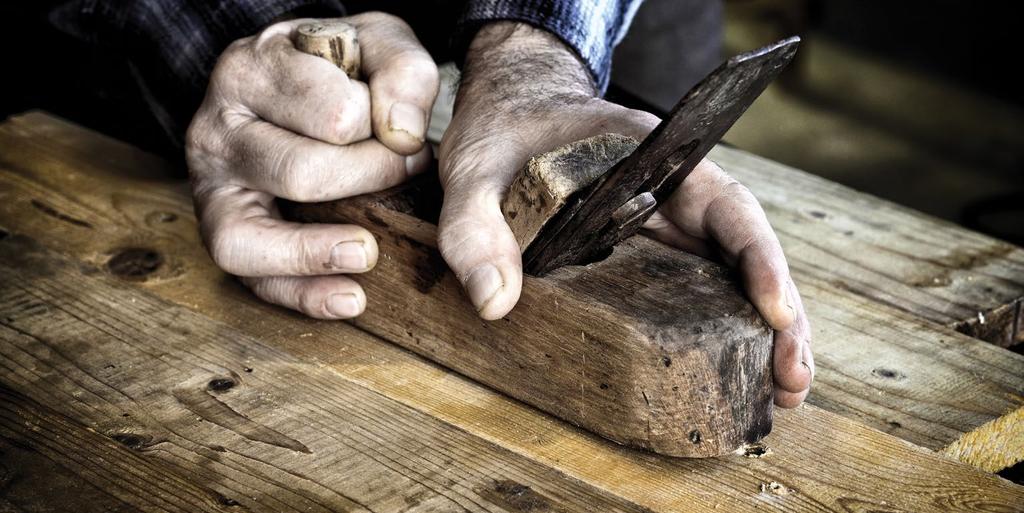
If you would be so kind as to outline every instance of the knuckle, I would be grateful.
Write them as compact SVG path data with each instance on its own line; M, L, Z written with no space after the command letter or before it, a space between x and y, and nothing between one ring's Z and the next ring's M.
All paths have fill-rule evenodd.
M439 72L436 64L428 57L420 51L407 50L396 55L392 62L393 67L407 77L413 77L423 86L430 86L439 82Z
M301 231L295 233L288 241L288 245L293 248L291 251L295 256L295 260L296 270L302 274L309 273L314 273L325 268L330 259L330 257L325 250L324 245L315 237Z
M300 311L309 316L314 317L324 317L323 306L324 299L323 294L318 293L311 287L300 287L293 293L297 295L295 303Z
M352 141L361 139L365 132L362 121L367 117L355 102L346 102L330 108L325 114L326 120L332 132L342 141Z
M454 267L460 267L461 262L465 252L467 243L473 242L471 237L463 219L452 222L446 218L439 228L438 239L438 249L442 256L448 263Z
M258 65L251 38L246 38L232 43L221 53L210 75L207 90L207 100L216 99L221 103L228 99L237 99L245 97L250 92L264 87L267 81L264 75L266 67Z
M215 264L221 269L231 274L240 275L246 275L246 270L241 267L237 257L238 238L234 231L222 226L216 226L211 228L205 238L208 251Z
M195 169L201 167L203 162L213 153L213 148L206 130L198 116L193 119L189 127L186 132L185 145L185 149L186 163L189 169Z
M705 158L698 162L696 171L700 172L724 183L729 183L737 181L729 175L725 170L714 161L709 158Z
M315 199L319 185L310 180L307 171L309 163L294 152L286 152L280 159L278 166L281 172L278 184L280 195L286 199L297 201L311 201Z
M740 204L747 207L753 208L755 211L760 212L761 210L760 204L750 190L744 185L734 180L733 180L726 186L725 193Z
M291 27L295 24L295 20L291 19L283 20L266 26L255 36L249 39L254 40L255 44L258 45L270 38L280 34L289 32Z
M189 169L194 171L206 168L212 160L216 159L223 154L224 150L221 138L213 127L207 107L203 107L197 113L190 124L186 132L185 149L186 163Z
M504 255L515 253L516 246L514 239L505 239L503 232L491 233L481 226L478 222L466 219L459 219L448 223L439 231L438 242L438 249L444 260L449 264L460 280L464 280L475 262L488 259L497 260Z
M237 163L243 161L247 156L247 146L239 141L235 134L246 122L244 114L233 112L231 108L208 99L192 119L185 135L184 146L185 162L190 173L195 176L218 176L235 171Z
M430 104L440 87L440 75L436 65L430 57L419 48L395 48L389 56L384 59L385 64L372 75L370 86L374 94L383 94L394 97L407 99L429 110Z
M722 206L730 206L740 205L747 206L751 204L757 205L756 200L747 187L733 178L722 172L720 172L715 193L711 201L712 205L718 204ZM701 163L702 167L708 165Z
M230 44L221 54L218 59L210 78L210 84L218 84L235 79L241 73L250 68L250 63L251 57L248 49L250 38L237 40Z

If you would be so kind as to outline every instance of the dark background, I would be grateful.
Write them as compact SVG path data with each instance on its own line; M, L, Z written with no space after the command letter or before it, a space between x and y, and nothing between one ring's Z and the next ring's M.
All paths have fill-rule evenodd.
M870 0L731 0L701 15L724 26L719 52L722 57L798 33L805 39L796 62L725 138L728 143L1019 244L1024 244L1024 99L1016 68L1020 66L1019 17L1014 2L969 2L965 0ZM133 90L125 65L113 52L94 49L50 27L46 15L58 0L0 3L0 43L4 49L4 94L0 96L0 115L5 117L32 108L44 109L180 161L182 152L168 145L140 99L124 92ZM697 50L682 29L687 16L694 16L688 1L647 0L619 54L630 55L616 66L611 97L656 111L667 110L689 85L687 62ZM448 2L356 2L347 2L354 7L387 5L413 9L420 35L435 48L441 48L452 14L430 18ZM644 67L644 57L678 63L677 67Z

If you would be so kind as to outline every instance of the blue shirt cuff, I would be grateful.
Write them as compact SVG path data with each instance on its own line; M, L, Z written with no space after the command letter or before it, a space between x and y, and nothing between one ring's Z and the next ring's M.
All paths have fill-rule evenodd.
M452 41L457 60L461 62L472 38L483 24L505 20L522 22L548 31L558 37L578 54L590 71L598 90L602 94L606 91L610 76L612 55L614 48L624 36L633 17L642 0L469 0Z

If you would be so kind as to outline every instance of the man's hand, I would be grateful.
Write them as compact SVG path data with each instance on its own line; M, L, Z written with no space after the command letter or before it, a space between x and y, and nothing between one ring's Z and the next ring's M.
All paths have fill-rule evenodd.
M553 36L520 23L502 22L483 27L470 47L451 123L440 148L441 181L446 193L440 221L439 247L483 319L497 319L508 313L519 299L522 282L521 251L500 210L500 202L512 179L530 157L573 141L612 131L642 140L660 121L654 116L597 99L589 73L572 52ZM800 404L808 392L813 373L809 325L780 245L760 206L748 190L707 159L700 164L645 226L646 233L665 243L712 259L720 259L738 268L751 301L776 332L774 353L775 403L786 408Z
M359 316L367 301L359 284L341 274L366 272L375 265L379 251L372 235L360 226L299 224L282 221L274 197L306 202L336 199L390 187L427 168L432 158L430 148L424 146L427 117L439 87L437 67L404 22L387 14L369 13L343 19L358 29L362 53L362 73L369 83L352 80L327 60L299 52L291 41L297 26L312 20L295 20L271 25L258 35L236 41L221 55L211 77L205 100L188 128L186 151L197 215L204 241L217 266L240 277L261 298L326 320Z

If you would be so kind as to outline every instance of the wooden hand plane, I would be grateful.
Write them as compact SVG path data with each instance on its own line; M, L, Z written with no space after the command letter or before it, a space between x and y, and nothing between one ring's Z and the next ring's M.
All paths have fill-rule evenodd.
M498 321L482 321L436 248L436 222L442 195L435 177L424 177L384 192L317 204L282 203L282 211L291 219L308 222L359 224L376 236L380 254L377 266L368 273L351 276L364 287L369 301L365 312L350 323L533 406L618 443L673 456L708 457L729 453L768 434L772 424L772 333L725 267L634 234L794 55L795 38L729 60L689 92L643 143L617 134L599 135L533 158L514 181L502 204L503 213L524 251L525 276L520 301L509 315ZM328 21L301 26L295 43L299 49L330 59L353 76L358 73L358 47L352 27Z

